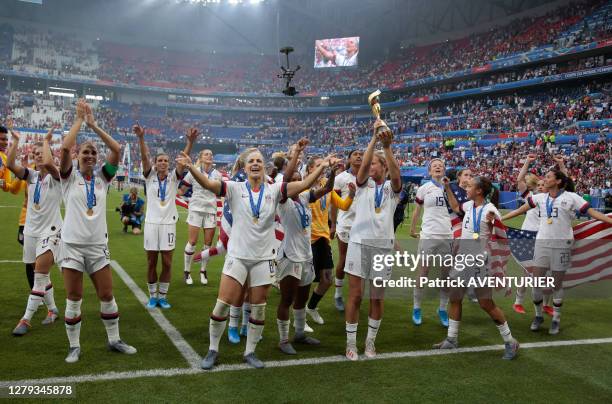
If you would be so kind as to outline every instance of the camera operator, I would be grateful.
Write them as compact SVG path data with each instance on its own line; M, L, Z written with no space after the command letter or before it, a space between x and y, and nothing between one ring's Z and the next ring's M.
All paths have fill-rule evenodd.
M138 189L135 187L131 187L129 194L123 194L123 201L121 205L117 210L121 212L121 220L124 226L123 231L127 233L128 229L128 226L132 226L132 233L136 235L141 234L141 223L143 212L144 200L138 196Z

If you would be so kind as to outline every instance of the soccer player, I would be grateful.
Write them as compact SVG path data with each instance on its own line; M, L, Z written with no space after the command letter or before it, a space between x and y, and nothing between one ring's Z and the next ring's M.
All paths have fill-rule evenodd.
M573 242L573 235L572 222L575 218L576 209L582 214L587 214L595 219L612 224L612 219L590 207L589 203L574 192L574 183L567 175L558 168L554 168L545 175L544 180L545 192L528 197L527 202L519 208L503 216L502 220L506 220L525 213L535 208L540 219L534 254L534 262L535 270L533 276L538 278L544 277L547 271L551 269L554 280L553 295L553 316L549 332L552 336L558 334L560 329L561 308L563 303L563 279L567 270L571 267L571 250ZM536 315L530 327L532 331L538 331L544 321L542 313L543 295L542 288L533 287L533 299Z
M493 234L493 220L499 220L500 216L497 206L499 194L487 177L474 177L470 182L467 188L468 201L460 205L452 193L448 179L445 179L445 187L450 206L456 213L463 217L461 237L456 255L472 256L476 263L472 266L463 268L456 265L450 273L450 277L456 279L463 279L466 283L471 279L476 279L487 276L489 271L487 260L483 258L480 263L476 260L479 254L486 254L487 246ZM505 345L503 359L510 360L515 358L518 352L519 344L513 337L503 312L494 302L492 296L492 287L474 288L475 294L482 309L487 312L496 325ZM449 325L446 338L440 343L433 346L438 349L454 349L458 347L458 336L460 323L462 316L462 300L467 288L453 288L450 293ZM483 217L485 221L483 225L482 221Z
M176 224L178 217L175 201L179 183L183 174L184 168L179 162L171 173L169 167L169 155L165 153L156 154L154 168L151 164L151 157L144 138L146 130L137 123L133 128L139 142L143 172L147 194L147 205L145 218L144 245L147 255L147 283L150 297L146 308L152 309L158 306L164 310L172 307L166 300L171 278L172 258L176 240ZM187 142L184 152L189 153L197 136L197 129L191 128L186 135ZM162 270L158 277L157 264L159 254L162 259Z
M331 285L331 272L334 267L330 242L331 238L329 211L330 207L335 207L345 211L350 209L355 193L355 188L351 192L349 187L349 193L343 200L335 190L323 196L316 202L310 204L312 215L311 243L313 256L313 262L315 273L315 277L314 282L319 282L312 294L307 304L306 312L313 320L316 324L324 324L324 320L318 311L317 306ZM319 165L324 161L321 157L310 157L305 171L309 174L318 169ZM319 187L325 187L325 181L322 177L319 182Z
M67 295L65 315L66 330L70 346L66 362L73 363L79 361L80 351L81 310L83 283L83 273L87 273L91 278L101 303L101 317L107 332L109 349L126 354L136 354L136 349L122 341L119 334L119 313L112 289L112 275L110 267L110 254L107 246L108 236L106 217L106 196L119 161L120 146L113 138L97 125L92 110L84 100L78 100L75 119L68 135L64 138L61 150L60 175L65 209L65 219L61 237L62 272ZM72 167L71 150L76 143L78 134L83 122L98 135L108 149L106 162L100 169L96 169L99 151L93 142L87 141L80 144L78 152L78 169Z
M419 239L417 253L425 256L432 255L444 256L451 253L451 242L452 238L451 219L448 210L448 204L442 180L445 175L445 164L441 159L435 158L428 163L428 170L431 180L420 186L417 190L415 201L416 205L412 218L410 232L411 236ZM414 287L412 320L414 324L418 326L422 324L421 306L423 291L421 286ZM447 310L448 298L448 288L442 287L440 291L438 314L439 320L443 327L448 327L448 314ZM419 271L419 277L427 277L430 269L424 264ZM416 225L421 213L423 211L421 230L420 234L416 232ZM447 279L449 268L442 267L440 275L442 279Z
M326 186L315 190L306 191L289 199L280 201L278 210L284 230L284 236L277 255L278 265L276 276L281 293L281 297L277 311L277 322L279 334L279 348L284 354L295 355L296 351L289 341L289 309L293 304L294 321L296 330L293 342L310 345L317 345L321 343L316 339L305 335L306 316L305 307L309 294L310 286L315 276L312 262L313 258L310 242L311 236L312 213L309 205L315 202L333 189L335 172L334 171L336 161L331 161L331 168ZM285 172L285 182L299 181L301 177L295 169L299 155L295 152ZM293 150L301 152L307 143L307 139L302 139Z
M349 286L349 295L345 312L347 342L346 347L346 358L355 362L358 358L356 340L360 307L366 282L369 284L370 302L365 354L369 358L376 357L375 341L382 319L384 307L384 287L377 287L374 282L375 278L390 279L392 267L388 266L379 271L375 271L368 261L374 251L378 254L393 254L395 236L393 226L393 217L402 187L399 167L391 149L393 135L388 129L376 134L381 122L377 120L374 125L373 135L364 154L362 164L356 176L357 191L355 197L355 218L351 228L344 272L348 274ZM378 141L382 143L383 151L375 151L375 146Z
M217 198L213 193L205 189L198 183L193 181L193 177L189 173L185 176L184 181L187 185L182 189L183 193L188 186L193 186L193 192L189 203L187 223L188 225L188 240L184 252L184 280L187 285L192 285L193 281L190 272L194 254L198 239L200 229L203 229L204 241L203 251L211 248L217 224ZM206 174L210 179L222 181L223 177L213 166L213 155L212 151L208 149L204 149L199 154L196 164L197 169ZM200 281L202 285L208 284L206 269L208 260L201 260Z
M34 145L35 169L28 169L16 164L17 149L19 144L19 135L15 130L11 131L13 141L10 148L7 161L8 168L21 180L27 181L28 187L28 206L24 230L24 241L23 260L25 264L34 264L35 268L34 277L34 284L29 296L25 313L13 331L13 335L20 336L26 334L31 326L30 321L43 300L47 306L48 314L41 324L46 325L53 323L58 317L58 310L55 304L53 288L48 271L59 258L60 236L62 221L60 210L61 196L61 186L58 168L54 165L49 144L51 140L54 128L50 128L43 143Z
M344 276L344 268L350 231L355 215L355 211L353 206L346 211L338 211L338 207L332 206L331 210L332 224L330 230L330 235L333 240L333 235L337 236L338 244L338 260L335 271L335 289L334 300L335 306L338 311L344 311L343 292ZM359 150L351 150L348 155L348 162L349 168L340 174L335 179L335 191L344 199L349 195L350 191L349 184L353 184L353 186L356 190L355 176L362 164L363 152Z
M240 183L232 181L223 182L209 179L193 166L188 155L184 153L176 160L187 167L195 180L205 188L225 198L231 210L235 227L241 229L230 237L219 289L218 298L211 315L209 328L210 340L209 350L201 364L202 369L212 369L217 359L220 339L224 331L231 305L238 306L243 296L243 286L248 284L251 309L244 360L253 368L264 368L264 363L255 356L255 349L263 331L266 304L268 291L275 275L274 260L275 254L274 245L275 213L280 200L292 198L311 186L323 170L329 165L328 160L304 180L288 183L266 184L265 180L263 155L258 151L252 151L247 155L245 169L248 181Z

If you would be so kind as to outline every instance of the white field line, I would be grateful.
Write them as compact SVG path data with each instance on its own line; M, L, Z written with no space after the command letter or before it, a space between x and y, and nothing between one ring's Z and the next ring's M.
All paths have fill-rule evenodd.
M243 370L252 369L245 364L219 365L211 371L204 371L197 368L175 368L117 372L61 377L7 381L0 381L0 388L4 388L10 385L38 385L61 384L118 380L151 377L165 377L189 375L204 373L212 373ZM360 361L371 361L402 358L410 358L447 355L465 353L493 351L500 351L500 362L503 345L482 346L461 348L450 350L428 350L401 352L396 352L379 354L373 359L365 359L361 357ZM327 357L265 362L266 368L274 368L309 365L315 365L331 363L348 362L344 356L336 355ZM552 347L605 344L612 343L612 338L600 338L598 339L588 339L542 342L526 343L521 345L521 349L547 348Z
M191 369L199 369L201 358L200 356L183 337L177 329L172 325L158 308L151 310L145 308L164 332L189 364ZM120 266L118 262L113 260L111 266L144 307L147 303L149 299L135 282L124 269Z
M23 263L23 261L21 260L0 260L0 264L5 263Z

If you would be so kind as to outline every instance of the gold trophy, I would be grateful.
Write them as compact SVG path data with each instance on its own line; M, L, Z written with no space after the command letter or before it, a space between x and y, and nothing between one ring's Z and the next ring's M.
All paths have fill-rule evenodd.
M380 115L381 109L379 101L379 96L382 92L380 90L376 90L368 96L368 102L371 107L372 112L374 117L376 118L378 122L375 126L375 134L379 135L378 134L385 131L391 131L387 125L384 121L380 119Z

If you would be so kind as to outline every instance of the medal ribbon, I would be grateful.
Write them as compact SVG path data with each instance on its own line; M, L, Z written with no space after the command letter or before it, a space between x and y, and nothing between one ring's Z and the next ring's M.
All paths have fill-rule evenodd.
M301 224L303 229L306 229L309 225L309 219L306 210L306 208L302 205L301 201L294 201L297 210L300 216Z
M547 218L550 219L552 218L552 213L554 202L563 192L562 190L557 196L558 197L550 199L550 193L547 197L546 202L546 206Z
M166 177L162 182L159 178L159 174L156 176L158 177L159 187L158 195L163 203L164 200L165 202L166 196L168 174Z
M39 204L40 202L41 186L40 177L40 173L37 178L33 199L34 204Z
M383 198L384 182L380 186L380 188L376 183L375 186L375 208L380 208L382 203Z
M247 180L245 185L249 194L249 198L251 210L254 218L259 218L260 214L261 206L263 198L264 190L264 183L262 182L260 189L257 204L256 206L255 204L253 196L251 189L250 184Z
M480 227L482 216L482 214L484 210L484 204L480 211L477 218L476 214L477 208L474 204L472 211L473 223L473 229L474 233L479 234L480 232Z
M89 181L89 185L88 187L88 182L81 173L82 178L83 177L86 193L87 205L88 209L92 209L95 204L96 204L95 189L95 176L92 176L90 180Z

